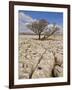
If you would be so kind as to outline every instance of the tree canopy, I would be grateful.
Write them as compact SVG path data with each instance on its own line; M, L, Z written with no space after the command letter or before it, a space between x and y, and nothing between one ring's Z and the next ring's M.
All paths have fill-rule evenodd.
M48 24L48 22L46 20L42 19L40 20L39 20L32 22L32 23L27 25L28 28L38 35L39 35L39 40L42 38L40 37L45 28Z

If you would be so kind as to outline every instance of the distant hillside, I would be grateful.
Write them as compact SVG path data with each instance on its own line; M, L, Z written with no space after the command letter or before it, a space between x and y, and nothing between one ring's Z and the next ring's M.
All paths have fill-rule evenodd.
M23 35L37 35L33 33L27 33L29 32L25 33L27 32L23 33L25 32L21 32L18 34Z

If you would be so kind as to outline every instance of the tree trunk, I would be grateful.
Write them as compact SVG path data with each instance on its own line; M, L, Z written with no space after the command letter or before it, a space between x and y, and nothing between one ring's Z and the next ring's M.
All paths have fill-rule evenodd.
M39 34L39 41L40 39L40 35L42 34Z

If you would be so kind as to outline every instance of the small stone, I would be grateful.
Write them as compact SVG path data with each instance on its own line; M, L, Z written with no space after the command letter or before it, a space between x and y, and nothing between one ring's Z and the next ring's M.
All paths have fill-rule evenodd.
M63 77L63 68L57 65L54 67L54 76L57 77Z
M61 65L63 62L63 55L59 53L56 53L55 56L55 64Z

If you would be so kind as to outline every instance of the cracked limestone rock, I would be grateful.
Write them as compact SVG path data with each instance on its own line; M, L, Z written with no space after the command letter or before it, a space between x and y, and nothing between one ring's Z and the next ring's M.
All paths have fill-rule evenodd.
M63 77L63 67L61 67L57 65L54 67L54 76L57 77Z
M56 53L55 56L55 64L60 65L64 64L63 63L63 55L59 53Z
M51 39L45 40L41 41L43 40L36 40L37 36L33 35L19 35L19 40L18 45L19 43L18 48L19 48L18 51L19 51L18 54L18 63L19 61L18 70L18 75L20 79L29 79L31 74L31 78L42 78L53 77L52 72L52 70L54 70L55 76L61 76L61 75L58 74L57 70L58 68L62 68L63 70L63 43L62 38L60 41L60 38L58 39L59 36L56 36L58 40ZM55 52L55 58L54 56L52 52ZM63 72L59 73L61 74ZM55 59L56 56L56 61ZM59 65L57 66L56 66L55 65ZM42 56L42 58L40 57ZM41 60L39 59L41 58ZM56 67L54 68L54 66ZM40 63L39 61L40 60ZM57 72L57 75L56 74Z
M40 63L38 65L35 71L32 76L32 78L47 78L52 76L52 70L54 66L55 62L54 57L52 52L50 52L47 50L45 54L44 54L42 59Z

